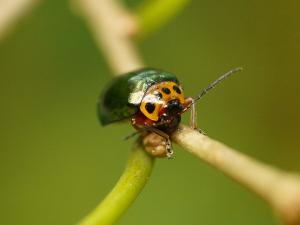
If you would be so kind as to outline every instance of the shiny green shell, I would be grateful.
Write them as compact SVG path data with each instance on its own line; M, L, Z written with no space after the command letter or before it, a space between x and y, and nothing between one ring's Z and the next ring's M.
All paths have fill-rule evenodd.
M132 116L139 110L139 106L148 88L154 84L166 81L172 81L179 84L177 78L171 73L155 69L151 69L147 68L125 74L121 76L114 78L101 95L98 102L98 114L100 122L105 125L128 118Z

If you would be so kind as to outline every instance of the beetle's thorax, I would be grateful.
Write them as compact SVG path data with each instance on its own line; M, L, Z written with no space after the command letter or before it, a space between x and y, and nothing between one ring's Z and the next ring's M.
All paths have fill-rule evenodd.
M170 81L155 84L150 87L145 94L140 104L138 113L132 118L132 125L138 128L147 127L154 127L167 133L170 133L177 129L181 119L181 114L184 110L186 106L186 101L181 87L177 84Z
M144 96L142 100L139 108L142 113L148 118L153 121L158 122L161 117L165 117L171 113L172 115L176 114L180 114L180 109L181 111L185 102L184 95L181 87L177 84L168 80L167 82L163 82L152 85L147 91Z

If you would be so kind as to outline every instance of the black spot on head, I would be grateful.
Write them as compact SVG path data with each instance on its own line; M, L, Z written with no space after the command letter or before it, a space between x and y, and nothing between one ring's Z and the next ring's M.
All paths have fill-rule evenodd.
M174 85L173 88L174 91L176 91L176 93L181 94L181 90L180 89L177 85Z
M154 112L155 108L155 104L153 103L148 102L147 104L146 102L145 109L146 109L149 114L150 112L150 114Z
M170 94L171 92L169 88L163 87L162 90L165 94Z
M157 99L162 99L163 96L162 95L160 92L157 91L153 94L159 98Z

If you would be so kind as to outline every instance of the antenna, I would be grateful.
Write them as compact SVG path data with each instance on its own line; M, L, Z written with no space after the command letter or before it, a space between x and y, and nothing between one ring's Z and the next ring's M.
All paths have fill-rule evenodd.
M218 78L218 79L211 83L198 94L195 98L192 104L193 104L199 100L212 89L216 87L217 85L218 84L225 80L228 77L234 74L243 70L242 66L237 68L233 69L224 74Z

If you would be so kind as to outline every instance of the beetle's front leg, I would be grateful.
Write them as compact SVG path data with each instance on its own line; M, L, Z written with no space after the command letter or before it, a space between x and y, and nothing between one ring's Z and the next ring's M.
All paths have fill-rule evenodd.
M172 157L173 153L172 145L169 135L162 131L158 129L153 127L149 127L148 129L153 132L164 138L165 138L166 142L166 145L167 157L170 158Z
M190 97L189 97L185 99L185 107L183 111L184 112L188 110L190 108L191 108L190 121L190 127L193 129L197 129L197 114L196 107L194 101L194 99Z
M198 131L202 134L206 135L206 134L202 129L198 128L197 119L197 112L196 105L193 98L190 97L186 99L186 104L188 104L188 107L186 108L191 108L190 121L190 127L193 129Z
M190 125L192 129L197 129L198 125L197 127L197 115L196 104L195 106L194 101L195 100L191 99L192 103L191 104L191 108L190 121Z

